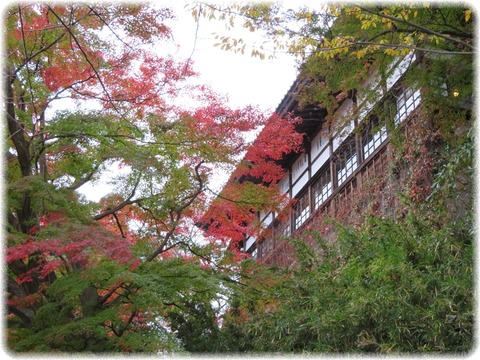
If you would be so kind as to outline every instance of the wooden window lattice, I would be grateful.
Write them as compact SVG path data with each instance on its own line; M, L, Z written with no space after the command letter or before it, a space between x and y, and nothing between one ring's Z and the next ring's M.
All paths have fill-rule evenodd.
M317 210L327 199L332 193L332 184L330 168L329 163L327 163L327 167L320 175L317 181L313 184L312 188L314 201L314 206Z
M362 135L362 139L363 151L364 159L367 159L387 138L387 132L385 124L381 124L377 116L373 116L367 123Z
M294 223L295 229L297 229L308 219L310 215L310 211L309 192L307 191L306 193L299 198L297 203L294 208Z
M357 160L355 141L351 140L346 142L337 152L336 166L337 174L337 186L339 186L354 172L358 165Z
M288 221L282 222L278 221L274 227L274 236L277 238L284 236L288 236L291 234L291 230L290 221L286 220Z
M396 115L394 120L395 126L398 126L401 122L405 120L411 112L417 108L420 103L421 99L421 95L419 89L415 91L410 87L402 87L398 94L396 96L396 100L397 110Z
M276 263L284 260L281 254L282 241L276 242L283 236L289 236L309 219L314 209L319 209L323 212L328 213L332 211L337 212L343 206L347 206L361 189L364 181L374 181L378 175L385 172L388 164L388 146L383 147L381 151L377 151L387 139L388 135L385 123L379 120L378 116L372 116L365 125L358 143L355 142L355 137L351 135L337 150L332 157L334 163L331 168L329 160L317 174L315 179L299 199L293 209L290 220L283 222L276 222L273 226L273 236L257 244L258 257ZM397 91L396 102L397 108L394 120L396 126L407 117L411 112L417 108L420 102L420 91L405 87ZM293 169L293 178L298 178L306 163L306 158L300 158ZM349 178L361 164L362 169L358 178ZM338 193L331 201L327 201L333 193ZM314 145L318 147L322 145L320 141Z
M267 237L269 238L265 238L260 242L259 242L257 246L258 252L258 258L261 259L269 255L274 249L275 242L273 238Z

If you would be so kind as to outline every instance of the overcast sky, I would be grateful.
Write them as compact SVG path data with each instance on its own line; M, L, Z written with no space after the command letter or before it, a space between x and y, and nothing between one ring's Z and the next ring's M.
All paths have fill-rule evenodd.
M179 46L179 57L189 58L191 54L195 70L199 72L202 79L219 92L228 94L232 105L241 106L249 104L258 105L265 110L269 109L273 111L283 98L295 79L296 75L295 59L291 56L286 54L277 54L277 58L272 60L262 60L250 56L251 49L243 55L232 51L225 51L213 46L217 41L212 33L226 34L223 23L201 18L199 24L195 22L190 11L184 8L186 2L178 1L163 0L156 3L173 7L178 19L172 23L174 40ZM239 28L237 32L230 35L243 38L250 37L260 37L259 33L250 34L247 30Z

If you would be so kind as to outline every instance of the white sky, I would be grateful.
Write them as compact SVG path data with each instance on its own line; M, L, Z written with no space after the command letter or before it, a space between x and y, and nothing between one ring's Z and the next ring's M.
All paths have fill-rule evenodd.
M190 11L184 8L185 2L172 0L156 1L155 3L173 7L178 19L172 24L174 40L179 46L178 55L182 58L191 58L194 62L194 69L200 73L201 79L217 91L229 95L229 99L232 106L259 105L262 109L274 111L296 78L296 69L294 57L286 54L277 54L276 59L270 60L250 57L251 50L246 50L244 55L230 51L225 51L213 46L217 41L212 33L227 34L224 28L224 23L201 18L199 23L196 44L194 48L197 25ZM237 28L238 32L232 33L232 36L240 37L244 39L248 37L259 39L260 33L249 33L247 29Z

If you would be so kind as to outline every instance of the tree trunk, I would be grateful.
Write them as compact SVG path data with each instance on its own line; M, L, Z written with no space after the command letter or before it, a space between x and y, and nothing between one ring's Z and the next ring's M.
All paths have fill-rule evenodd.
M16 118L14 101L13 86L15 75L13 68L7 64L5 86L6 108L6 115L9 133L17 154L17 160L19 164L22 176L25 177L32 175L32 171L30 161L30 143L28 138L25 133L24 129ZM22 205L21 208L17 209L17 216L21 231L24 233L28 233L29 228L33 225L31 221L34 217L31 204L31 196L27 191L23 195Z

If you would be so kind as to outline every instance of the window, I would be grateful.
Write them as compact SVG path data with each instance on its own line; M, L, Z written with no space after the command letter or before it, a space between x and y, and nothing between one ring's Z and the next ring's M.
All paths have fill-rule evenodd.
M307 192L299 198L297 203L294 208L294 221L295 229L297 229L309 218L310 214L310 209L308 192Z
M291 233L290 224L290 220L286 220L288 221L282 222L280 221L275 224L274 229L274 234L276 238L284 236L289 236Z
M292 177L293 181L297 180L300 177L307 167L307 154L302 154L297 160L294 164L292 168Z
M296 164L295 172L296 171L301 171L304 166L306 163L306 155L304 154L302 155L301 155Z
M324 149L327 144L328 146L328 139L324 134L320 133L315 136L315 137L312 142L312 147L311 145L312 153L312 158L314 158Z
M313 191L314 205L317 210L323 202L324 203L328 197L332 194L332 185L330 168L328 163L327 167L321 174L317 181L313 184L312 189Z
M269 238L265 238L257 245L258 255L258 259L262 259L268 255L273 251L274 247L274 243L273 239Z
M323 146L322 138L320 135L316 140L315 142L316 150L319 151Z
M346 141L344 145L338 150L336 158L336 165L338 185L339 186L352 174L357 167L357 157L354 138L350 138L352 139Z
M394 121L396 125L405 120L412 111L417 108L420 103L421 97L419 89L415 91L410 87L402 87L397 95L396 94L397 112Z
M367 123L362 135L362 140L364 159L366 159L385 141L387 137L387 133L385 124L381 125L379 120L377 116L372 116Z

